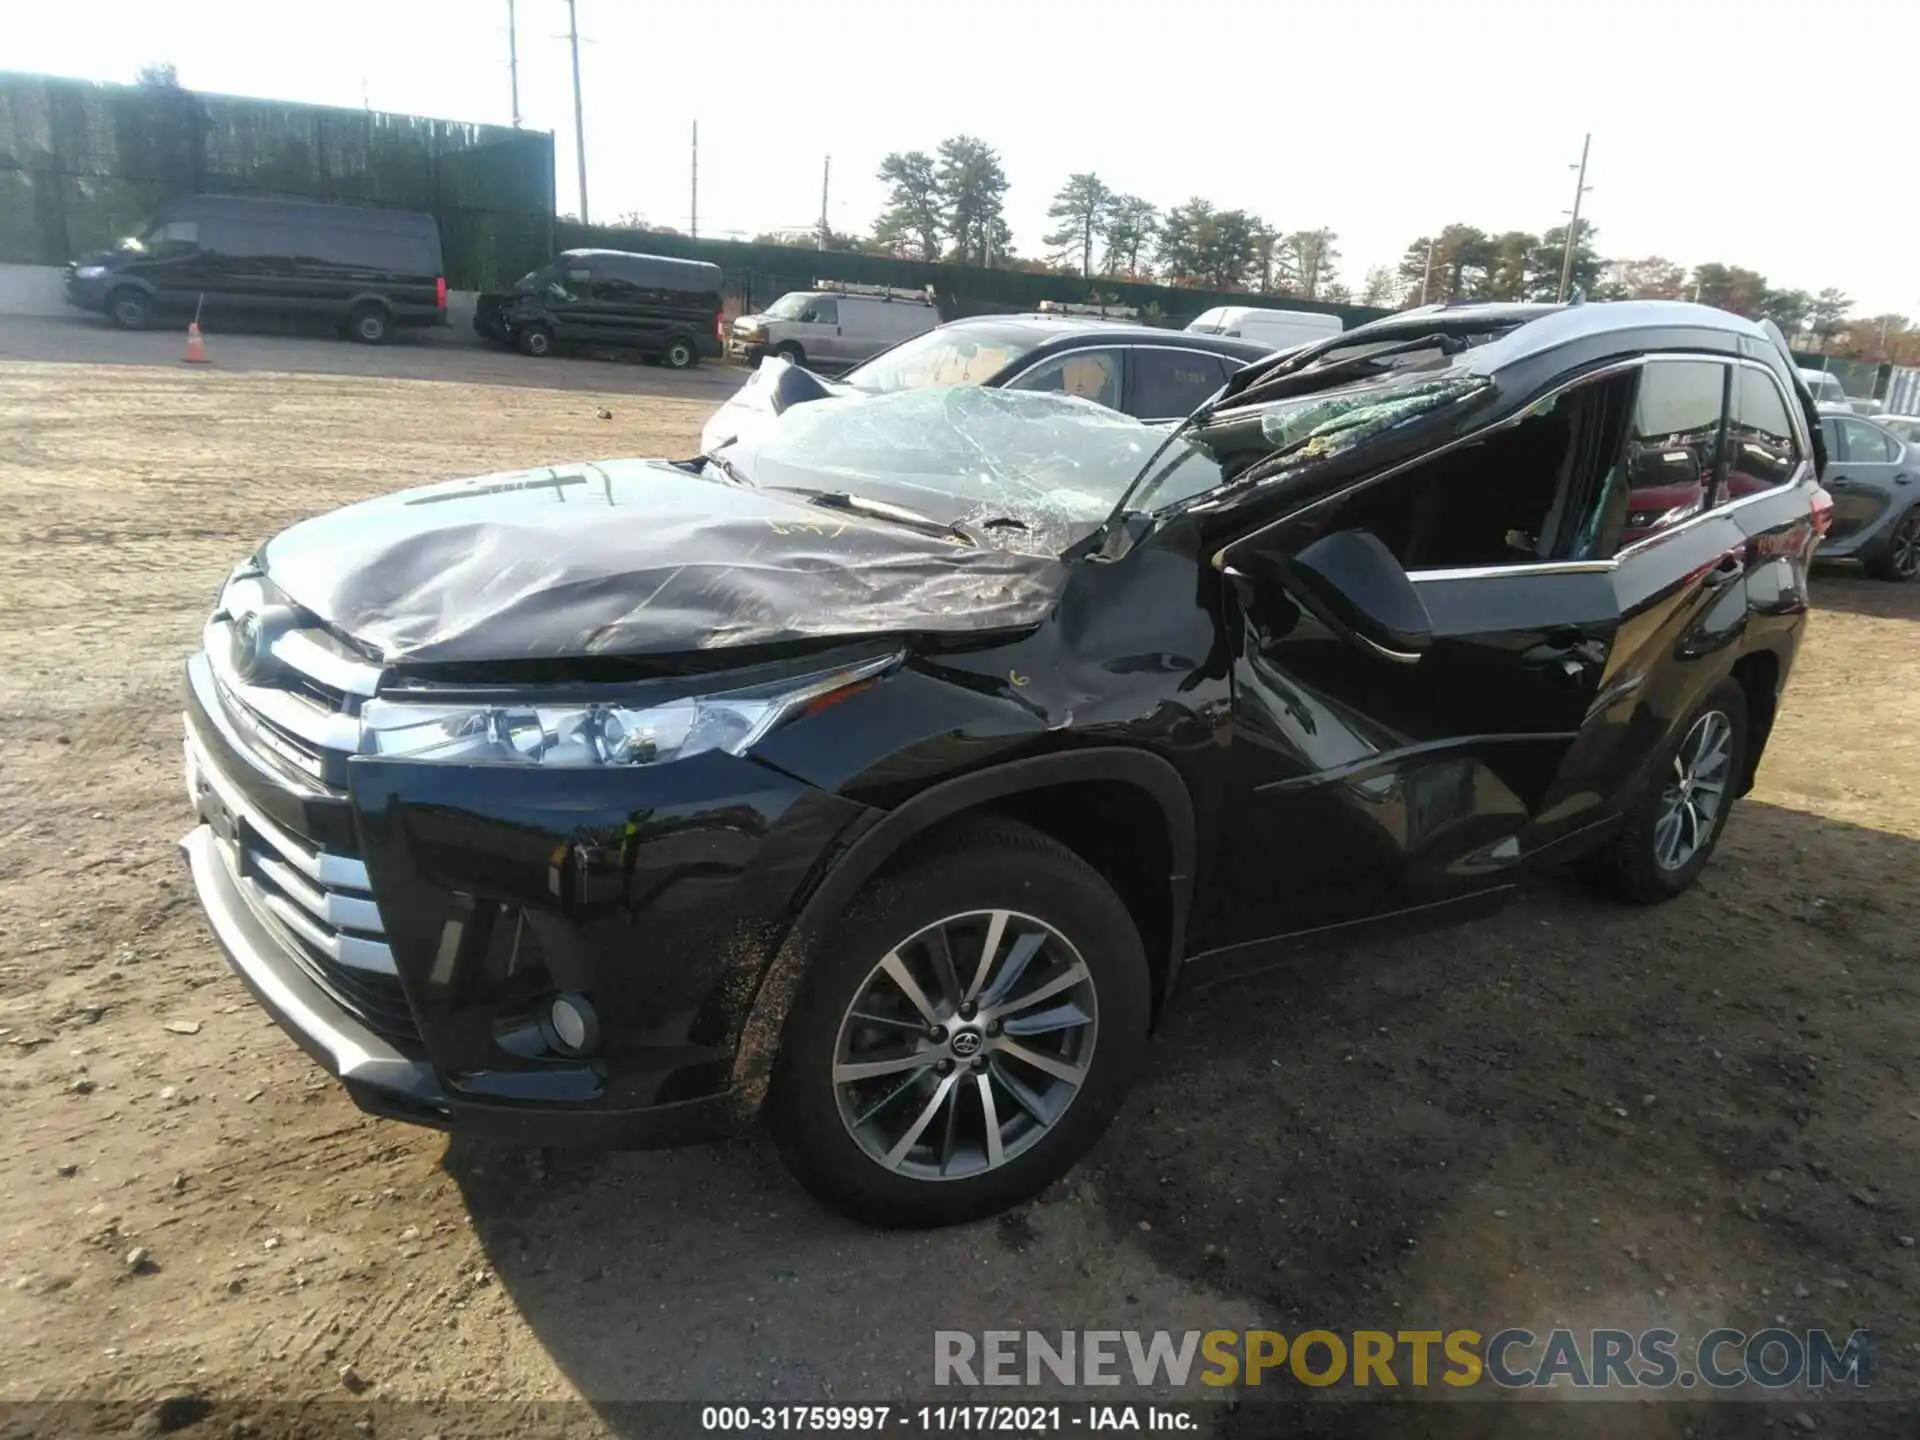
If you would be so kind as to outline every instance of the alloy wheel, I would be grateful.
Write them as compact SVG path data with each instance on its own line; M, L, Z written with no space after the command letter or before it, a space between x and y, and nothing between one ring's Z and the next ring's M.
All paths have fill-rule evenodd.
M1674 756L1653 838L1656 862L1665 870L1679 870L1686 866L1710 840L1717 819L1726 803L1731 770L1733 728L1728 716L1719 710L1709 710L1696 720Z
M1060 1123L1089 1073L1098 1032L1097 999L1091 971L1068 940L1045 922L1017 912L991 909L954 915L925 927L889 951L869 972L843 1017L835 1044L832 1078L842 1122L867 1157L890 1171L921 1180L962 1179L999 1168L1039 1142Z
M1889 560L1891 569L1903 578L1910 579L1920 572L1920 512L1909 515L1901 521L1891 538Z

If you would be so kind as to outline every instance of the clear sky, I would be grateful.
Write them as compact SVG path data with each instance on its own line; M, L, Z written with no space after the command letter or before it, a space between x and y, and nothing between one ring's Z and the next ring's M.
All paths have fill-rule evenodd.
M1920 313L1920 174L1912 166L1920 69L1920 2L1861 0L1830 8L1769 0L1185 0L1178 4L1075 0L964 0L942 7L894 0L578 0L591 214L688 227L691 122L699 121L700 233L742 236L817 220L823 156L832 154L831 224L864 231L885 201L874 174L882 155L970 132L999 149L1009 178L1008 217L1021 253L1039 253L1049 196L1069 171L1093 169L1112 186L1168 206L1197 194L1288 229L1328 226L1339 232L1343 277L1357 287L1369 263L1394 264L1411 238L1450 222L1539 231L1563 221L1584 131L1594 135L1584 207L1604 256L1748 265L1778 287L1842 287L1862 312ZM503 123L511 119L505 0L0 0L0 68L130 81L143 63L172 62L186 87ZM517 0L522 122L556 132L559 206L578 210L564 0Z

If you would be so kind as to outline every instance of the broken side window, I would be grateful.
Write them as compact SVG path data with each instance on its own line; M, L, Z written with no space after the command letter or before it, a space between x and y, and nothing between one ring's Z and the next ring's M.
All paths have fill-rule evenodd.
M1348 529L1365 530L1379 538L1409 572L1600 558L1606 530L1605 516L1633 394L1632 374L1604 378L1566 390L1532 408L1516 422L1349 492L1343 499L1315 510L1289 545L1309 543L1320 535Z

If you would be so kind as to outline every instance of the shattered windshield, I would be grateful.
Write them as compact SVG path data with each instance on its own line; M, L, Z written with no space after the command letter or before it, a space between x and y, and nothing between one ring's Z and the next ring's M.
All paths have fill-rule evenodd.
M906 341L847 373L845 382L866 391L881 393L933 387L981 385L1035 347L1040 337L1018 341L1002 334L984 335L974 330L938 328Z
M729 467L756 487L819 494L838 492L904 506L945 521L966 517L991 526L1000 517L1026 528L1086 532L1103 521L1128 484L1165 438L1165 432L1086 400L1060 394L942 386L790 408L763 432L728 449ZM1181 440L1155 463L1156 507L1205 492L1220 484L1220 468L1206 452Z

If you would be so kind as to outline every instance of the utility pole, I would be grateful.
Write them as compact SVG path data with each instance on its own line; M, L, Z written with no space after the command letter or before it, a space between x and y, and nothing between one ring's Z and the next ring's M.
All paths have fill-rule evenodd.
M507 0L508 20L509 60L512 113L512 124L517 130L521 125L521 114L519 101L517 65L517 45L516 0Z
M1563 247L1563 259L1555 303L1564 303L1568 294L1572 268L1573 255L1577 237L1581 199L1587 189L1584 178L1586 171L1591 137L1589 132L1583 139L1582 155L1578 167L1575 195Z
M1426 249L1426 253L1420 297L1420 305L1425 306L1428 302L1428 296L1434 249L1434 241L1429 239Z
M823 167L822 193L818 240L818 249L823 252L827 249L830 234L828 200L831 158L830 154L824 158Z
M590 223L587 182L587 166L584 144L584 126L582 105L576 9L576 0L567 0L569 15L569 40L571 55L580 209L580 219L583 224Z
M698 182L699 162L698 121L692 120L691 192L690 213L690 237L698 239Z

